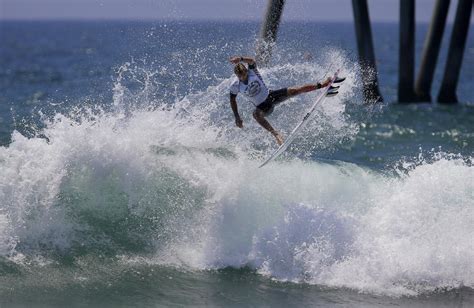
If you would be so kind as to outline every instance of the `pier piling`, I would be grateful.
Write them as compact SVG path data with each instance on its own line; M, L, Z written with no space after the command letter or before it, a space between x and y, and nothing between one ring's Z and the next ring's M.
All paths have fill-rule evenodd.
M473 8L473 0L459 0L458 4L449 47L446 65L444 74L438 98L438 103L453 104L458 102L456 90L462 63L463 55L466 43L470 20L471 12Z
M424 45L419 73L415 85L415 92L419 101L427 102L431 102L431 88L442 39L444 31L449 8L450 0L437 0L435 5L429 30L428 31Z
M398 93L398 102L405 103L414 102L416 99L414 92L414 72L415 60L414 56L415 40L415 0L400 0L400 17L399 34L400 38L399 49L399 70Z
M364 95L367 102L379 102L383 100L378 88L377 70L376 68L371 29L370 20L368 9L367 0L352 0L353 7L354 19L356 34L359 57L359 64L361 68Z
M272 47L276 40L276 37L284 6L285 0L269 0L267 5L267 9L264 22L262 25L260 37L259 41L257 43L257 62L262 66L267 65L271 57Z

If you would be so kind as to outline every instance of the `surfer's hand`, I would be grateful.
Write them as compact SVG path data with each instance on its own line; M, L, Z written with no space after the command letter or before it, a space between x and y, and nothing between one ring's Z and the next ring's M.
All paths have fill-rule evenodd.
M239 117L235 119L236 126L240 128L243 128L243 122L240 117Z
M229 59L231 63L236 64L237 64L241 61L241 57L234 56Z

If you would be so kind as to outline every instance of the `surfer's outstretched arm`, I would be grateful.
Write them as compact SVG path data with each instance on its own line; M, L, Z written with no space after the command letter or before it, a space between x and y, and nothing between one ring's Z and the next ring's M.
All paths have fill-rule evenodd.
M240 117L238 110L236 98L236 95L231 94L230 97L230 103L232 110L234 114L236 126L237 126L240 128L244 127L243 126L243 122Z

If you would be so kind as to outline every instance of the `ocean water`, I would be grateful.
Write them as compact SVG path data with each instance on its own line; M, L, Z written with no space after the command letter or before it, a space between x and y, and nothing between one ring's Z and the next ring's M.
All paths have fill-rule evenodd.
M244 129L236 129L228 101L228 89L233 79L230 55L252 55L260 24L251 22L0 22L0 72L0 307L46 306L227 306L466 307L474 306L474 91L474 33L469 33L458 90L459 104L450 107L436 104L396 105L398 57L398 25L375 23L373 27L380 86L386 102L378 105L364 105L352 24L346 23L282 23L271 67L260 69L268 86L276 88L320 80L339 67L346 78L338 96L325 100L305 129L280 159L258 170L259 163L277 147L272 137L253 121L251 104L239 98L239 109L244 121ZM268 120L286 136L299 121L318 93L309 93L278 106ZM432 90L436 98L445 63L451 28L447 29ZM420 24L416 36L417 64L428 25Z

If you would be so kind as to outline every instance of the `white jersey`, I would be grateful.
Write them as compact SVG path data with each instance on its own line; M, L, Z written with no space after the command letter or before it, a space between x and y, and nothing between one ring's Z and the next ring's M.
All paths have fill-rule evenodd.
M269 91L258 71L256 70L255 66L249 65L248 74L247 84L246 84L238 79L232 83L230 90L231 95L236 95L240 92L247 96L254 106L258 106L268 98Z

